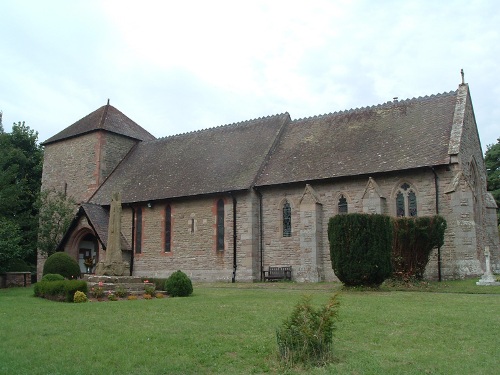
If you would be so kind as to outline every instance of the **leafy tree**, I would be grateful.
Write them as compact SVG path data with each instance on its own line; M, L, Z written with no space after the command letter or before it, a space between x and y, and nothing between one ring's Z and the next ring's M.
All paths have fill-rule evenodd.
M487 146L487 150L485 154L485 162L487 173L487 181L488 191L490 191L494 198L498 206L500 207L500 138L498 138L497 143ZM497 211L498 218L498 222L500 225L500 211Z
M40 206L39 217L40 221L38 233L38 248L42 254L49 256L53 254L74 217L76 204L74 200L60 192L53 190L47 190L40 193L39 208Z
M0 233L0 239L2 258L2 263L12 259L22 259L33 265L36 263L36 252L38 217L38 208L36 204L40 190L42 169L43 153L42 147L37 143L38 133L26 126L24 122L13 123L12 133L5 133L2 126L0 133L0 188L0 216L2 229Z

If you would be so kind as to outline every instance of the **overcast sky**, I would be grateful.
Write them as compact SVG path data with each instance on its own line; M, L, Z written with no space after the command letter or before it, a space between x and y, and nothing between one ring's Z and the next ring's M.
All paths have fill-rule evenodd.
M461 81L460 68L465 70L465 81L469 83L483 150L500 136L500 1L405 0L315 1L235 1L104 1L0 0L0 103L5 131L10 132L12 123L22 121L39 133L39 141L43 141L110 101L112 105L157 137L161 137L286 112L294 119L384 103L395 97L404 99L456 90Z

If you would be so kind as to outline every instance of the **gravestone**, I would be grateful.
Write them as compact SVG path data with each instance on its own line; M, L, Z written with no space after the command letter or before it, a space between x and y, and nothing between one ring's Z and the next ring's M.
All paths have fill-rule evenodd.
M113 192L111 201L107 243L106 254L104 262L99 262L95 270L96 275L117 276L124 276L129 264L123 261L121 247L121 194L118 192Z

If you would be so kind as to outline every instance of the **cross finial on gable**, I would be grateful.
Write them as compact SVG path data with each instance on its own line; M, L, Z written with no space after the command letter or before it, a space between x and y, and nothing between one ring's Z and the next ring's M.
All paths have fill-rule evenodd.
M462 85L464 85L465 84L464 79L464 71L462 68L461 71Z

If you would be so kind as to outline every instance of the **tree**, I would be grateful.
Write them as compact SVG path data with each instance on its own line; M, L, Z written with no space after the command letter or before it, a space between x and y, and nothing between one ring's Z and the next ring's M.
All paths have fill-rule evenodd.
M36 204L40 192L43 156L43 149L38 143L38 133L26 126L24 122L13 123L11 134L0 130L0 190L0 217L3 229L0 233L0 250L2 254L2 261L8 262L6 259L21 259L32 265L36 264L36 252L38 217L38 208Z
M500 207L500 138L498 138L497 143L487 146L487 150L485 154L485 162L487 173L487 187L488 191L492 194L498 206ZM498 220L498 224L500 224L500 211L497 211Z
M56 252L56 249L72 221L74 217L76 204L74 200L60 192L53 190L48 190L41 193L39 203L40 208L39 213L38 248L43 255L49 256Z

